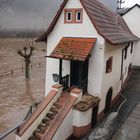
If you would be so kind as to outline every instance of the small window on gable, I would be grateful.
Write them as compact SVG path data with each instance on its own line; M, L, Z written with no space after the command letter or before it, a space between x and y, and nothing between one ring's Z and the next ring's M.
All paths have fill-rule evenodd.
M72 23L73 21L72 22L73 16L72 11L70 10L65 10L65 22L68 23Z
M131 42L131 48L130 52L132 55L133 51L133 42Z
M72 24L77 23L82 23L83 17L83 10L82 9L78 9L74 8L76 9L65 9L64 12L64 23L74 23Z
M82 22L82 17L83 15L82 10L76 10L75 14L76 16L76 22Z
M109 57L109 58L106 62L106 73L110 73L112 70L112 65L113 57Z

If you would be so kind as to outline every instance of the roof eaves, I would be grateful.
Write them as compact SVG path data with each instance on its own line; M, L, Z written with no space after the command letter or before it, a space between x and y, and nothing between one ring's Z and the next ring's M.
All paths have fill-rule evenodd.
M111 44L116 45L118 44L115 44L110 40L107 38L106 37L106 36L100 33L98 28L95 23L94 20L91 19L91 17L87 11L84 5L82 0L80 0L81 3L88 16L92 22L92 23L96 30L98 34L102 36L105 40Z
M94 26L98 34L102 36L107 42L113 45L119 45L129 43L130 41L122 41L118 42L120 41L117 42L110 39L105 35L102 33L100 31L98 27L97 25L96 27L96 24L94 20L92 20L91 16L85 6L83 1L85 0L80 0L81 3L88 16L92 22L93 26ZM133 41L135 41L139 39L135 36L134 36L130 30L122 17L117 14L116 15L118 18L119 21L119 16L121 19L121 20L123 23L127 28L127 29L129 32L135 39L130 40ZM115 14L116 13L111 13L113 12L108 9L109 10L111 14ZM104 7L104 5L100 3L103 7Z

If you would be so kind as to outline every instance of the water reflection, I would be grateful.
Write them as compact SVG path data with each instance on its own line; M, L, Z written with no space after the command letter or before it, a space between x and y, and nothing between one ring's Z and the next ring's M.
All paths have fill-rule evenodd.
M26 81L26 92L24 92L28 95L26 96L29 96L32 101L35 101L35 99L33 95L32 96L32 91L30 81L28 78Z

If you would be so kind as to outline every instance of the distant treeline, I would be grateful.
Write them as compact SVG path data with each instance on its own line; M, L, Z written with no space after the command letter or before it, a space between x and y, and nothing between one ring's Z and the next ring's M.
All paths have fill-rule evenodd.
M19 38L30 38L33 37L31 38L37 37L43 33L45 31L33 31L29 30L31 31L27 31L23 30L25 31L0 31L0 37L3 38L9 37L12 38L16 38L14 37Z

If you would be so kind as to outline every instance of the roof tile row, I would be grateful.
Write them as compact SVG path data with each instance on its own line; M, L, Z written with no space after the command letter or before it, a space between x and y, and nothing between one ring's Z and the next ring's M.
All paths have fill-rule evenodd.
M94 38L62 38L51 54L49 57L61 59L70 60L81 61L85 61L89 55L92 49L93 48L96 41L96 39Z

